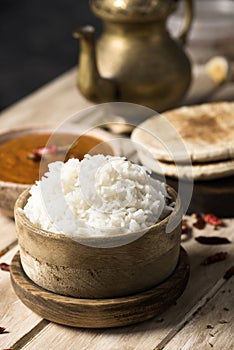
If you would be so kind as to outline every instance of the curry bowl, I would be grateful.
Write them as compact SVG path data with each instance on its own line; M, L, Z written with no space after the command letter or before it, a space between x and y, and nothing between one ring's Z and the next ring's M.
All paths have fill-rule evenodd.
M58 294L81 298L110 298L131 295L148 289L160 283L169 277L175 269L179 258L181 230L181 205L176 193L172 188L168 187L167 191L171 198L176 204L172 212L163 219L150 227L142 235L138 232L124 233L114 236L82 237L78 240L68 235L42 230L31 223L24 214L23 209L30 195L28 190L24 191L17 200L15 207L15 218L20 250L21 264L27 276L40 287ZM123 243L107 249L108 243L120 239ZM101 244L102 248L93 246L93 240ZM168 226L174 219L174 223L168 233Z
M67 128L57 133L55 127L49 126L39 127L34 127L11 129L0 134L0 160L1 164L0 173L0 210L5 216L14 217L14 206L18 197L24 190L28 188L46 172L49 163L57 160L64 161L71 157L76 157L80 159L87 153L94 154L101 153L105 155L115 155L116 151L109 142L112 140L108 133L100 129L94 129L84 134L79 130ZM38 156L38 151L42 152L45 147L49 150L56 150L50 153L47 158Z

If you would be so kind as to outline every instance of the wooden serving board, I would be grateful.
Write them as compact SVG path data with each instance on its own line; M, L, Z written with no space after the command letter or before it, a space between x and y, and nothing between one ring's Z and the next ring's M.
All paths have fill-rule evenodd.
M36 313L42 317L53 322L74 327L91 328L103 328L124 326L137 323L151 318L158 315L175 302L183 292L188 281L190 268L187 253L182 247L181 250L178 264L173 274L165 281L159 285L151 289L144 292L126 297L110 299L80 299L56 294L45 290L36 285L27 277L22 268L19 253L14 256L11 265L11 279L15 292L24 304Z

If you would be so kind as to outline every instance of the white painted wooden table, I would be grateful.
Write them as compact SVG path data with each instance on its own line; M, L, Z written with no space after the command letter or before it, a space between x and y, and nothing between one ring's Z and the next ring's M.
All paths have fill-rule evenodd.
M167 350L192 349L212 349L222 350L234 349L234 301L233 292L234 277L227 281L223 279L224 272L234 264L234 243L224 246L211 246L201 245L195 241L194 237L201 234L206 235L212 234L227 237L234 242L234 219L225 219L226 226L215 232L209 225L203 232L193 228L193 235L188 241L181 243L189 254L191 267L191 274L189 282L185 291L176 304L162 314L161 316L141 324L118 329L98 330L75 329L54 324L42 319L22 304L15 294L11 286L9 271L0 271L0 327L5 327L7 331L0 335L0 349L22 349L37 350L41 349L74 350L143 350L163 349ZM1 130L8 128L36 124L53 123L57 124L76 112L92 104L79 95L75 86L75 73L73 70L3 112L0 118L0 124ZM9 263L17 250L17 239L13 220L0 216L0 247L1 255L0 262ZM201 266L202 261L208 256L220 251L228 251L228 257L225 261L207 266Z

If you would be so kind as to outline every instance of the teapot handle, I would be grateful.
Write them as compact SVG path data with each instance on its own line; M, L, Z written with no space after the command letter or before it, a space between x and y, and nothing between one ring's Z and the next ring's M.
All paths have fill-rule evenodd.
M183 46L185 45L187 40L187 36L190 30L193 19L194 14L193 1L194 0L184 0L185 2L185 13L184 22L180 33L177 40Z

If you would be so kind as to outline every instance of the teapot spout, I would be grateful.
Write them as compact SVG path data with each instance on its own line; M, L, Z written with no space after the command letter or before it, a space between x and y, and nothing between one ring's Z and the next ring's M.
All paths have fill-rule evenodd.
M116 100L117 93L116 84L109 79L104 78L100 76L97 65L97 61L95 43L95 30L93 26L88 25L78 29L73 32L73 37L76 39L80 39L80 49L78 69L78 73L77 84L79 89L84 96L88 99L95 102L105 102L112 101Z

